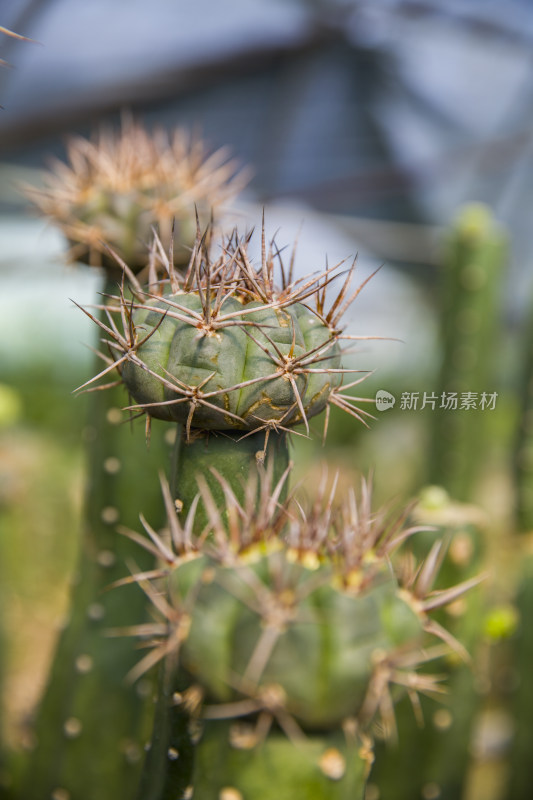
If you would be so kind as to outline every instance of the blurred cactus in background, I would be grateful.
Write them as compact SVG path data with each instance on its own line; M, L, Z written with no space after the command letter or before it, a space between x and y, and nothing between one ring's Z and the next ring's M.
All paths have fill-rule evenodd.
M489 445L486 409L490 402L489 396L496 391L494 384L496 377L494 355L498 347L502 313L500 295L507 253L507 243L502 229L493 218L489 208L474 204L463 209L447 236L442 262L443 269L442 352L438 396L443 399L434 417L433 446L431 451L430 474L433 482L446 488L455 500L469 500L478 483L489 452Z
M183 130L176 130L170 135L164 130L151 133L128 117L124 119L120 134L102 128L94 142L81 137L71 139L67 149L69 163L55 162L52 171L44 175L44 186L39 189L28 187L26 191L40 211L61 229L71 246L71 259L104 266L120 278L120 272L114 259L109 256L108 248L113 248L135 273L146 265L146 251L155 225L166 248L170 245L173 226L175 230L175 258L178 263L187 263L196 235L195 206L204 225L208 222L213 212L232 199L246 182L245 172L237 173L236 161L229 160L227 150L219 150L208 156L203 141Z
M533 778L533 768L531 762L531 718L533 711L533 684L530 677L531 660L533 656L533 629L530 623L533 606L533 559L529 547L523 555L515 601L515 612L519 624L518 633L511 641L506 653L513 678L504 698L511 711L512 729L512 745L508 763L508 785L504 794L505 800L525 800L530 797Z
M533 301L529 308L523 333L523 340L521 344L522 370L520 377L520 394L519 417L514 445L513 461L516 497L515 502L516 523L520 532L527 533L533 533Z

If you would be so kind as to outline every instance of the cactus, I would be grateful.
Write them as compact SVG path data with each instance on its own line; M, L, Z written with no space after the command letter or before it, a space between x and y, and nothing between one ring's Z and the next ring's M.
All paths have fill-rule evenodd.
M179 273L157 239L156 245L160 258L159 273L146 290L129 270L133 295L131 301L121 293L106 306L106 323L84 310L105 333L105 342L116 359L88 383L100 380L116 368L135 403L127 408L133 412L146 412L148 425L153 418L177 422L181 431L175 457L180 463L176 489L183 515L187 515L197 489L187 476L194 475L196 459L209 447L211 465L227 475L234 473L233 489L239 491L239 477L250 469L243 464L235 471L231 462L247 449L249 464L264 463L273 449L286 460L286 435L300 422L309 433L309 419L334 404L361 420L369 414L355 406L356 399L342 392L354 384L341 385L344 374L355 371L340 366L340 345L347 337L337 328L341 315L362 288L347 296L355 265L350 269L331 308L325 310L326 287L339 273L335 268L295 281L291 269L286 270L272 245L267 254L263 232L262 263L256 269L247 256L247 241L233 234L222 246L222 256L212 261L205 237L198 234L187 272ZM282 277L281 287L275 285L274 270L278 258Z
M148 525L150 550L157 544L168 575L168 598L138 577L164 618L153 627L154 649L137 667L137 676L158 659L171 657L175 687L189 683L188 688L165 694L169 709L190 715L189 732L195 744L195 766L183 775L176 766L185 753L175 740L154 736L139 797L149 800L170 796L216 800L222 797L267 800L298 790L298 797L363 799L372 757L369 725L378 710L387 729L394 726L391 684L404 686L415 703L417 692L438 693L440 677L419 674L414 667L432 658L424 631L450 638L430 618L430 611L459 597L473 582L444 591L431 591L438 564L439 542L422 565L406 574L402 586L390 564L394 549L418 529L405 527L405 513L392 517L383 511L372 511L369 486L362 484L361 501L352 490L339 509L333 506L333 491L327 492L325 479L310 509L293 500L278 502L285 475L275 484L270 470L263 468L246 483L244 506L222 475L214 473L227 499L218 509L207 483L199 477L199 489L210 520L199 537L192 534L192 511L183 525L165 486L172 545L156 540Z
M401 589L390 565L391 550L410 533L371 514L367 489L360 509L353 493L342 510L333 515L330 497L302 515L286 499L287 437L299 423L309 432L309 419L335 404L360 420L366 415L344 391L341 352L340 316L361 289L348 296L351 269L328 311L325 302L326 288L336 273L334 269L296 282L280 261L281 286L274 283L275 250L263 241L261 265L255 269L247 255L247 241L234 234L222 244L222 255L214 262L200 233L186 273L178 273L159 242L155 244L161 260L147 290L129 270L133 299L118 294L107 307L107 321L97 320L115 360L92 380L104 380L110 368L116 368L134 401L129 410L178 424L172 485L164 487L171 540L144 523L150 538L146 548L168 566L168 591L152 586L142 573L137 580L166 619L139 631L160 641L132 673L135 678L161 659L158 710L139 795L144 800L168 797L252 797L262 800L298 784L307 797L362 797L370 760L367 726L378 706L391 724L389 681L398 679L412 695L417 689L438 690L437 680L416 675L410 668L424 658L423 634L426 628L451 640L426 612L460 595L467 585L426 598L434 577L439 547L433 548L424 566ZM239 733L234 722L243 715L252 717L244 735ZM198 724L205 734L198 740Z
M196 227L193 210L195 205L204 223L208 223L213 210L225 203L239 191L246 181L245 172L236 174L236 163L228 159L226 150L220 149L208 157L201 139L190 137L184 130L176 130L171 138L162 130L151 135L130 118L125 117L120 135L102 128L94 142L78 136L68 144L69 165L56 161L53 171L44 175L44 188L27 187L27 193L42 213L60 227L71 245L71 260L86 260L91 264L104 266L120 279L121 272L107 250L111 246L135 272L146 266L146 244L151 238L152 227L156 226L166 247L170 245L174 225L176 244L175 261L187 262L195 239Z
M164 521L157 474L169 461L162 426L154 430L148 454L144 428L135 423L130 427L121 409L128 401L123 387L116 384L113 366L108 371L109 389L91 393L88 428L88 482L85 504L79 569L73 590L71 617L59 640L56 657L35 723L36 747L30 758L22 789L24 799L53 797L83 799L129 798L136 787L144 742L151 725L151 686L131 687L124 680L137 658L130 641L108 638L105 631L139 621L147 609L145 600L132 589L121 597L105 590L124 575L125 565L134 560L138 569L150 569L153 559L148 552L140 556L138 547L126 538L116 537L115 524L135 525L142 509L158 525ZM128 256L135 271L150 260L140 251L152 225L160 224L162 237L172 229L177 245L174 255L178 261L191 245L189 230L196 230L198 214L211 214L208 204L216 205L235 191L240 180L230 180L235 168L221 151L206 161L200 141L187 142L184 133L176 133L171 143L161 134L152 138L138 126L128 121L119 137L103 132L95 145L79 138L70 145L71 166L57 164L55 175L48 176L46 190L30 192L36 203L64 232L71 243L70 257L82 257L107 269L99 320L102 325L108 320L107 297L117 291L117 278L125 298L129 293L120 264L122 255ZM137 468L142 460L148 475ZM114 360L103 354L106 364Z
M508 774L509 778L505 800L524 800L530 796L533 773L530 756L531 750L531 717L533 706L533 693L529 676L531 660L533 653L533 632L529 623L531 611L533 607L533 560L530 553L522 551L521 579L518 586L515 601L515 609L519 622L517 635L509 642L508 664L514 672L514 684L511 688L510 697L510 709L513 718L512 745L508 758Z
M487 423L489 411L480 408L494 391L494 352L498 344L497 335L500 327L499 290L506 254L505 236L487 208L480 205L470 205L462 211L448 237L443 262L444 274L444 304L442 318L443 359L441 367L439 392L440 406L434 413L433 449L431 454L430 477L433 482L446 488L455 500L468 501L486 462L488 451ZM471 397L475 406L468 407L467 398Z

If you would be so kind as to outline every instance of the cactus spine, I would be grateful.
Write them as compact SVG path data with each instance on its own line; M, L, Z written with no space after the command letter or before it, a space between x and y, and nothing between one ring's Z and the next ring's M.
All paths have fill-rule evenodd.
M479 404L487 405L489 396L494 390L493 355L498 344L497 335L500 317L499 298L499 287L506 256L506 241L501 229L493 219L489 210L480 204L465 207L448 237L443 262L444 274L444 305L442 317L443 358L440 376L440 408L435 411L434 439L431 457L430 474L433 482L446 488L455 500L467 501L476 485L487 456L487 410L481 410ZM475 405L467 406L470 397Z

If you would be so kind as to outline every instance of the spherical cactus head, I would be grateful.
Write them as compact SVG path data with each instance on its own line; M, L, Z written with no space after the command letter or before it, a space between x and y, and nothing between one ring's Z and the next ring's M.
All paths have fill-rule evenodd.
M204 698L207 718L265 713L293 730L323 730L339 728L350 718L365 726L380 707L386 713L392 703L388 684L399 683L413 691L438 689L432 676L419 676L414 667L428 659L427 631L451 641L452 637L432 625L427 612L439 604L432 586L439 555L433 552L402 587L393 567L394 550L416 530L407 525L405 512L395 515L370 509L368 485L364 484L359 498L354 491L337 508L325 479L309 508L293 498L280 504L267 470L260 476L262 486L254 505L241 504L222 477L227 506L216 508L206 482L199 480L201 500L209 510L210 525L197 537L191 535L191 519L184 523L174 513L171 525L173 552L166 551L173 608L168 613L172 637L160 645L161 654L168 652L170 642L175 641L181 663ZM443 603L456 598L465 587L443 592Z
M340 392L346 374L354 371L341 365L342 331L337 324L350 299L347 294L353 268L345 278L329 310L325 308L325 289L335 277L334 269L296 280L280 261L281 283L276 283L274 271L279 252L271 247L267 255L264 245L260 266L253 266L247 254L248 236L241 240L236 233L222 243L222 255L213 260L199 227L196 241L187 271L176 272L171 258L166 258L160 240L152 251L161 262L151 270L153 279L148 289L143 288L131 271L133 298L118 297L107 308L118 317L113 328L103 325L123 381L137 408L152 417L185 424L188 436L192 429L249 432L260 429L277 432L286 431L303 422L308 431L308 419L336 404L359 419L371 415L353 406L351 397Z
M105 247L111 247L136 273L146 264L146 250L155 226L167 249L173 235L175 240L174 256L177 263L187 263L196 235L196 213L206 225L213 212L235 195L245 183L244 173L237 174L235 162L229 160L225 150L220 150L208 156L203 141L177 129L171 135L161 130L151 133L130 118L125 118L118 132L102 128L95 139L73 138L67 148L68 164L57 162L52 171L45 175L43 189L28 187L27 192L36 206L62 230L71 246L71 258L103 267L118 275L117 264Z

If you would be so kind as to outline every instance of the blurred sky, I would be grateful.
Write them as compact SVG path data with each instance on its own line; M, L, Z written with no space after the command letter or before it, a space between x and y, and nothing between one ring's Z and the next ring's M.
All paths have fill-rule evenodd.
M461 204L475 199L487 202L510 229L514 250L507 284L509 317L521 313L532 291L531 209L533 205L533 3L517 0L188 0L0 0L0 23L36 40L33 44L2 37L0 55L13 66L0 72L0 202L7 215L20 212L8 183L22 168L42 167L48 153L62 154L65 137L74 131L89 134L101 120L117 121L123 109L130 108L148 124L198 126L213 148L228 145L241 162L251 164L254 174L245 201L287 210L287 241L293 234L293 224L311 214L304 253L317 253L311 268L321 268L333 240L346 248L345 257L359 250L367 259L367 271L383 260L424 285L435 280L435 228L448 222ZM391 278L389 294L401 291ZM6 224L0 230L12 241ZM312 235L320 227L321 241Z

